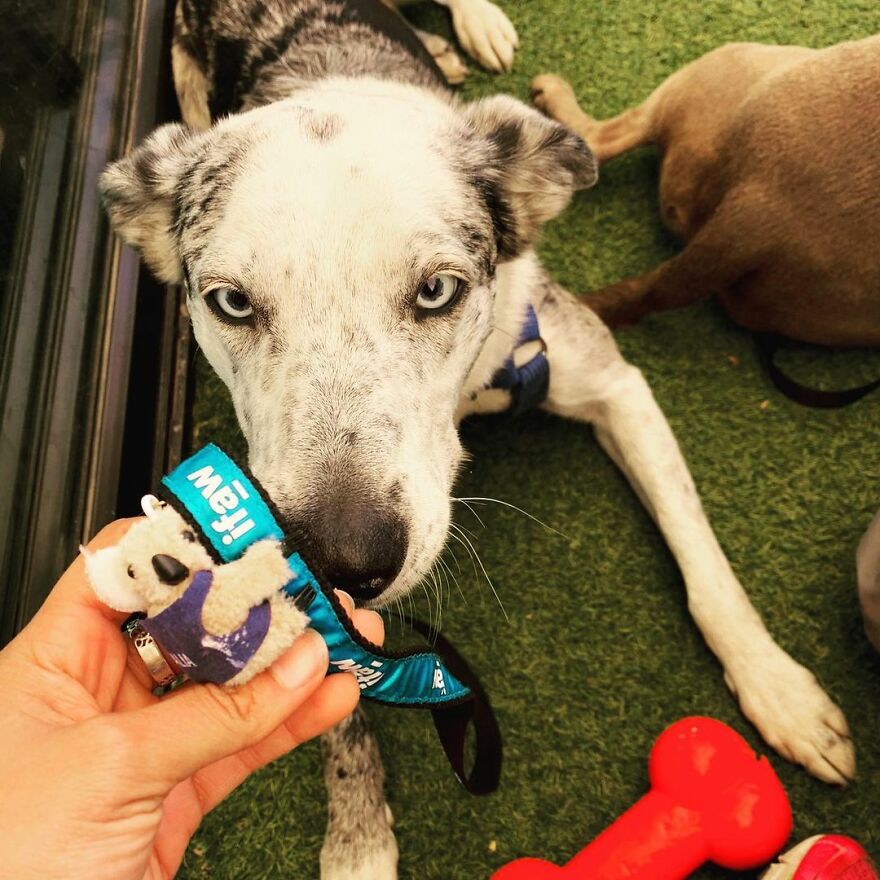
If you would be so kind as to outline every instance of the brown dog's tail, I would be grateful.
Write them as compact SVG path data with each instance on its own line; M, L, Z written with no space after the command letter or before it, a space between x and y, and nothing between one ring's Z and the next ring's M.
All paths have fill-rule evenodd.
M582 136L592 148L599 162L605 162L637 147L646 145L654 142L654 134L649 111L644 104L625 111L617 116L606 120L597 120L584 116L588 121L586 128L587 134Z
M531 97L537 108L576 133L588 144L600 163L613 158L635 147L653 142L653 131L650 108L645 104L630 109L609 120L596 120L581 109L571 85L561 77L551 74L543 74L533 79L531 86Z

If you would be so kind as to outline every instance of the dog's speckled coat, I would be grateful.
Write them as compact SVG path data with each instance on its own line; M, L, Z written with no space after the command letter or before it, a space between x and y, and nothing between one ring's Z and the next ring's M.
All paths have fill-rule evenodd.
M443 203L431 204L433 211L405 218L409 227L418 219L422 246L432 238L427 234L440 218L446 225L446 248L456 237L472 255L486 254L482 277L478 259L469 273L476 279L470 292L459 304L462 320L454 347L446 352L452 359L442 378L435 370L422 374L431 376L431 387L444 402L438 411L451 421L457 402L446 397L451 388L463 393L476 392L506 354L505 342L516 328L525 294L542 313L542 328L550 349L554 376L548 408L552 411L595 423L604 446L632 480L665 533L685 575L691 607L708 640L726 667L728 682L738 692L743 708L768 737L794 758L807 764L813 771L832 780L852 770L852 756L843 719L807 672L774 644L751 608L711 533L675 443L641 376L622 361L608 333L590 313L577 305L571 297L547 279L528 249L538 226L561 210L573 185L589 183L591 168L575 146L558 131L541 129L535 118L514 102L499 100L463 110L445 102L433 88L418 87L420 95L411 110L374 101L377 87L374 80L321 83L298 94L295 108L279 103L257 111L260 116L234 118L216 127L207 135L192 136L182 151L180 143L168 154L159 139L139 155L156 156L163 168L157 176L153 162L148 176L137 175L138 158L121 165L107 177L106 189L111 212L122 232L144 250L154 267L173 278L175 247L178 255L197 264L207 260L221 244L250 270L256 266L261 272L282 270L277 257L288 247L300 246L296 238L312 236L315 217L310 215L308 226L296 227L298 235L284 239L285 245L275 247L273 260L268 263L251 253L241 253L242 244L228 227L231 222L255 235L257 228L268 236L266 244L271 244L273 232L291 228L278 213L277 174L292 146L297 145L297 159L307 153L304 138L325 146L328 141L315 136L314 113L319 114L317 129L324 130L327 112L344 120L343 130L355 128L360 146L371 129L366 120L382 133L385 150L393 150L397 127L418 107L422 126L408 129L407 153L395 154L408 160L394 168L401 194L413 191L406 180L429 180L437 187L433 195L461 195L449 187L449 173L461 174L461 155L455 162L458 127L442 123L449 113L465 120L464 127L484 142L468 152L470 161L489 171L489 179L499 189L486 204L492 234L481 245L473 235L472 218L463 229L455 215L466 213L464 204L446 206L453 216L443 216ZM319 465L332 444L308 434L292 447L272 409L254 416L249 409L278 403L279 397L252 368L268 369L274 382L278 381L278 361L265 358L266 350L244 365L255 349L254 341L217 328L202 299L193 295L194 322L200 342L219 373L233 391L241 423L249 437L254 468L274 476L276 493L292 514L307 506L309 493L321 488L309 482L309 475L278 468L286 447L308 452L299 462L309 464L311 450L315 448ZM155 208L165 199L173 202L176 183L193 165L194 155L189 149L218 149L229 159L225 164L243 172L246 183L226 200L224 222L213 230L201 229L191 237L185 221L177 242L161 241L166 227L157 222L145 235L141 222L145 205ZM340 791L331 790L331 810L350 824L344 837L333 826L325 849L324 870L326 876L369 877L373 880L392 875L395 857L383 809L360 811L371 800L339 802ZM412 485L412 480L403 480L406 491L415 502L408 511L410 551L406 567L387 593L390 597L408 590L434 561L424 541L433 534L438 539L437 523L448 522L448 500L445 512L424 493L432 487ZM325 309L311 318L308 303L300 302L290 316L297 315L297 345L316 343L329 353L352 336L336 332L336 314ZM439 321L421 337L406 334L413 345L402 359L397 351L394 370L414 364L435 344L443 351L443 330ZM408 384L396 384L393 398L384 404L404 413L403 422L409 430L430 430L415 401L407 400ZM272 327L278 327L278 310L282 304L276 298L260 303L261 328L269 353L288 354L291 347L272 343ZM415 150L411 132L431 127L431 143L442 145L445 163L437 164L434 156L427 177L425 166L409 169L409 162L424 163L426 157L418 137ZM322 263L293 263L302 275L304 264L315 273L323 296L338 296L330 291L340 282L339 261L327 258L325 249L324 262L336 271L325 276ZM418 455L416 467L422 477L437 478L431 467L441 465L441 484L448 481L455 471L444 473L444 462L431 456ZM494 291L495 331L486 337L473 332L483 321ZM381 175L386 169L384 154L371 143L369 175ZM381 96L392 97L396 105L410 88L385 81L380 87ZM368 291L378 286L370 283L370 272L375 272L376 254L371 255L372 264L357 262L359 272L365 271ZM363 368L363 362L353 358L333 365L350 369L353 377ZM336 391L318 404L358 398L357 394ZM303 373L302 366L282 375L300 381L314 371L312 365ZM333 241L333 227L318 226L323 246ZM194 191L189 202L196 207L189 226L202 226ZM379 211L384 223L409 205L395 203L393 212ZM282 123L282 118L291 119L290 109L296 109L298 132ZM343 276L343 290L361 282L362 275ZM387 479L386 464L372 469L371 479ZM394 288L400 281L389 285L387 276L376 276L379 289ZM351 227L339 226L339 211L332 219L342 239ZM365 211L377 206L367 201L358 204L361 221ZM357 315L369 315L372 308L363 303L357 305ZM206 289L190 276L190 289L193 293ZM467 369L456 380L454 363L463 363ZM413 467L415 463L404 456L395 467ZM393 240L386 225L377 241ZM365 774L374 786L382 781L374 772ZM374 191L374 197L394 195L384 189ZM330 144L344 142L344 134L329 139ZM235 145L243 134L242 153L235 152ZM465 185L480 185L465 173ZM448 452L457 452L457 438L452 440ZM381 397L370 400L370 406L382 405ZM267 168L277 172L270 185ZM273 221L271 230L262 219L267 215ZM307 418L308 423L321 425L321 419ZM432 127L443 124L443 137ZM290 398L291 408L304 403ZM360 117L358 104L369 109ZM445 540L445 528L439 528L439 537ZM290 205L294 200L288 195L283 204ZM398 320L405 320L405 312L398 312ZM149 253L158 236L156 252ZM442 435L446 430L442 422L438 426ZM301 430L295 419L290 427ZM254 381L264 384L251 390ZM451 241L448 229L456 230ZM136 217L130 206L139 208ZM569 177L555 177L562 171ZM158 187L152 184L158 175ZM387 312L387 303L379 313Z

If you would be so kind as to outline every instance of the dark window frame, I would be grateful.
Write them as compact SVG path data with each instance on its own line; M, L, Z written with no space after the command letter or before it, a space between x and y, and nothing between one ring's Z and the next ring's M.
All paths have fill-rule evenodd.
M181 453L189 354L188 323L180 290L160 286L145 276L137 256L111 234L100 201L96 181L107 162L127 152L158 123L177 115L171 88L170 49L173 3L168 0L72 2L66 43L81 72L76 100L66 109L48 107L37 110L6 298L0 353L0 487L0 612L0 644L4 643L29 620L82 543L116 515L137 513L136 500Z

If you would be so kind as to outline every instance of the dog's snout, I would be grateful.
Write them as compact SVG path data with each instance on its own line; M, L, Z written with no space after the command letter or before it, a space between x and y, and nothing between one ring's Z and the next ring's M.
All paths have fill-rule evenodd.
M365 500L345 500L331 499L319 506L306 521L299 521L297 530L305 537L315 564L332 587L346 591L357 600L372 600L377 598L393 581L402 568L407 549L407 531L403 520L394 512L384 508L378 503Z
M182 582L189 574L189 570L185 565L175 558L164 554L157 554L152 557L151 561L154 569L161 583L168 585L176 585Z

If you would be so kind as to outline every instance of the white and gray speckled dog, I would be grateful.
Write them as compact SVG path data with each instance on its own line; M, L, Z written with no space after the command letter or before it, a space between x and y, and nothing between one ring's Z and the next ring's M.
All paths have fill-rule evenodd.
M284 513L311 537L314 554L332 583L379 606L414 589L430 571L449 537L451 489L463 454L455 426L466 412L504 408L507 392L482 390L510 353L529 303L536 309L552 368L546 410L594 425L600 442L632 483L664 534L683 571L691 610L747 715L773 747L827 781L842 783L854 773L854 754L844 717L809 673L775 644L742 590L707 521L676 442L640 372L623 361L605 325L546 275L531 248L541 225L563 211L573 191L593 184L597 165L582 140L511 97L495 97L464 105L453 96L431 56L449 56L377 0L180 0L174 49L175 78L187 125L166 125L104 174L102 191L114 226L162 280L186 285L196 338L231 393L249 447L251 464ZM380 756L360 714L326 737L329 824L321 861L324 880L387 880L396 876L397 850L385 801ZM486 0L447 0L462 43L495 68L510 64L517 36L502 12Z

